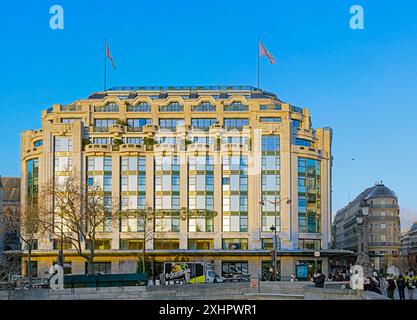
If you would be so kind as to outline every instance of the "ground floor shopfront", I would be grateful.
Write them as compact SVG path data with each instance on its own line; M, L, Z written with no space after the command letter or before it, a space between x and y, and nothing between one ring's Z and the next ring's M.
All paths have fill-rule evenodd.
M218 276L224 276L235 274L258 276L263 280L270 280L272 268L272 256L270 251L266 250L209 250L205 251L193 250L153 250L146 253L146 269L153 279L158 279L165 262L202 262L210 265ZM300 280L309 280L313 275L315 271L320 269L324 274L328 275L330 261L341 256L351 254L351 251L335 250L325 250L317 252L310 250L296 250L292 251L277 251L277 280L288 281L293 273ZM142 251L105 251L97 252L94 262L94 272L107 274L130 273L136 273L142 264ZM57 252L33 252L31 273L35 277L41 277L47 274L50 268L57 260ZM69 274L85 274L87 268L85 259L78 256L73 252L64 252L64 273ZM27 260L23 256L22 265L22 274L27 275Z

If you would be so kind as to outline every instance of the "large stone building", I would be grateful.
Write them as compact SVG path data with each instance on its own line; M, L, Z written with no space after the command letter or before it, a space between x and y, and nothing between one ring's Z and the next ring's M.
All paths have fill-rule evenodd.
M401 255L403 259L404 264L403 268L408 270L409 269L417 271L417 222L415 222L410 229L401 236Z
M265 274L269 269L273 237L270 226L276 226L279 239L278 258L282 279L287 279L293 273L313 272L314 266L327 270L329 257L340 253L328 248L331 226L331 151L332 131L328 128L313 129L309 111L283 102L274 94L247 86L207 87L120 87L97 93L68 105L54 105L42 113L42 129L23 132L21 145L22 198L24 206L28 197L36 197L39 186L64 176L65 167L81 168L84 183L95 182L101 184L108 200L117 195L126 209L151 208L156 211L154 238L145 244L156 275L164 261L204 261L212 263L217 274L246 270L251 274ZM95 269L104 272L135 272L139 254L144 244L136 221L122 219L111 223L107 231L100 233L95 261ZM46 235L39 239L34 258L38 273L49 268L57 258L55 240ZM85 261L73 252L65 251L65 259L68 272L79 274L85 272Z
M333 247L337 249L344 249L354 251L355 254L345 259L339 260L338 263L348 267L356 262L358 250L366 251L369 255L372 269L384 271L391 265L398 266L400 249L400 222L398 200L394 192L381 183L379 183L374 186L366 189L344 208L338 211L334 218L333 225ZM362 233L360 228L366 228L366 233ZM361 241L361 235L364 237L369 236Z

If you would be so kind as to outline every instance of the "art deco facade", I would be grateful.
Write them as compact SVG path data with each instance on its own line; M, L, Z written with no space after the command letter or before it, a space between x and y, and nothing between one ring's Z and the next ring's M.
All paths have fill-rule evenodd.
M344 208L338 211L334 218L333 227L334 247L337 249L344 249L353 251L357 254L359 247L365 243L368 251L371 262L371 267L376 270L386 271L389 266L393 265L398 267L400 248L400 222L398 200L394 192L387 187L383 183L379 183L374 186L366 189ZM368 208L367 227L367 232L368 238L363 241L359 241L360 237L361 227L358 223L357 218L363 218L363 213L362 208ZM343 262L348 266L355 263L357 257L353 256Z
M85 183L96 183L101 185L109 201L116 196L121 199L120 207L127 209L152 208L156 211L154 237L146 245L156 271L164 261L203 261L212 262L218 274L227 273L230 269L247 270L252 274L263 274L268 268L272 246L271 225L277 226L279 239L278 258L283 279L295 272L296 265L310 264L315 260L314 251L322 251L318 262L326 270L329 256L336 253L328 249L331 215L331 148L332 132L330 128L313 129L309 111L280 101L275 94L245 86L224 87L120 87L97 93L68 105L54 105L42 113L42 129L23 132L21 144L22 197L24 203L37 196L38 188L49 181L64 179L66 167L80 168ZM96 270L115 273L134 272L143 243L138 222L132 219L109 222L106 231L101 233L97 249ZM57 255L56 241L45 235L39 239L34 255L39 273L51 266ZM84 261L71 251L65 251L66 268L73 273L85 273Z

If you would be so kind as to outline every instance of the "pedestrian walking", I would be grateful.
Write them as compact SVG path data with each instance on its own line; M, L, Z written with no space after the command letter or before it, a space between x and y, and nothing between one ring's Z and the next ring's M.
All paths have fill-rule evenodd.
M408 298L409 300L413 300L414 298L414 291L416 288L417 281L415 280L417 279L414 275L413 273L409 273L407 272L404 278L405 278L407 290L408 290Z
M398 289L399 295L399 299L401 300L405 300L405 292L406 282L401 273L397 279L396 284Z
M394 299L394 294L396 287L395 281L391 275L388 275L386 279L387 283L387 294L388 298L393 299Z

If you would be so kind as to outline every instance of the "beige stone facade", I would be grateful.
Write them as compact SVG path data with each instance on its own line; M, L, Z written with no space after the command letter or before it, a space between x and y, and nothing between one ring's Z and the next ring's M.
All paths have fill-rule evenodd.
M153 240L145 243L153 264L167 261L207 261L213 263L218 274L228 268L227 262L239 262L253 274L262 274L262 261L269 262L272 245L271 220L277 228L279 241L278 259L281 263L281 279L287 279L304 260L319 265L326 271L329 257L340 253L328 249L331 230L331 153L332 130L328 128L312 129L309 110L295 107L278 99L275 94L245 86L224 87L123 87L97 93L68 105L55 105L42 112L42 129L23 132L21 143L22 203L27 203L28 195L36 196L38 187L62 175L64 165L79 169L85 182L93 181L101 183L108 194L122 198L121 204L131 208L150 207L166 215L158 221L164 226L155 228ZM112 221L110 230L99 235L103 242L95 261L106 263L104 271L113 273L124 272L135 272L140 251L133 241L142 237L132 221ZM34 254L39 274L50 267L58 254L49 235L42 235ZM68 250L64 256L72 273L84 273L84 261ZM208 209L215 214L210 217L200 217L198 209ZM314 257L315 251L321 251L320 257Z
M385 272L390 265L399 266L400 242L400 223L398 199L395 193L381 183L377 183L374 187L366 188L357 198L344 208L338 211L334 219L333 226L333 244L335 249L342 249L351 250L357 253L361 242L360 240L361 229L357 222L358 217L363 217L362 208L368 208L367 229L368 239L365 239L371 262L371 266L373 269ZM351 256L350 259L342 261L345 265L354 264L356 260L356 256Z

